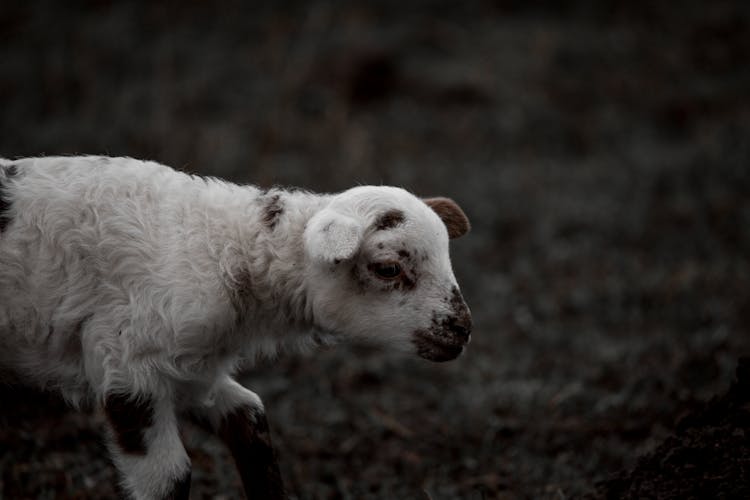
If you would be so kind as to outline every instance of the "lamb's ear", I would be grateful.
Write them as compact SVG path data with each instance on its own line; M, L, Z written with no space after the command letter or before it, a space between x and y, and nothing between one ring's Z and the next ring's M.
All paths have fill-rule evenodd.
M447 228L450 239L461 237L470 231L471 226L468 218L456 202L449 198L441 197L422 199L426 204L432 208L443 221Z
M363 236L363 230L362 225L352 218L329 209L323 209L309 220L304 233L304 242L306 251L313 259L330 262L350 259L356 254L360 247Z

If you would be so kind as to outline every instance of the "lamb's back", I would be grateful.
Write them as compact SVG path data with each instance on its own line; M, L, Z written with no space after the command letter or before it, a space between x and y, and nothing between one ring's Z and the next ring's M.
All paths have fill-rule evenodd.
M192 251L195 259L196 233L200 233L200 194L206 190L206 182L158 164L125 158L79 157L49 157L17 160L13 162L16 172L12 183L4 193L9 203L7 214L10 222L0 236L0 347L6 354L0 357L0 365L12 365L25 372L35 372L40 380L70 380L71 385L84 378L81 360L83 344L132 349L134 357L154 347L164 348L164 338L152 342L153 332L166 322L191 320L172 317L172 312L186 308L175 301L201 299L187 292L191 287L183 287L181 296L171 292L187 282L197 287L212 279L204 266L203 275L182 257ZM56 371L45 376L45 370ZM120 341L113 338L124 334Z

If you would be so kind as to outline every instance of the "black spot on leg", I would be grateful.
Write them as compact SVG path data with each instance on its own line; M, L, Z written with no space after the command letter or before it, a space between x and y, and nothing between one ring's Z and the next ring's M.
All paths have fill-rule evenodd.
M17 175L18 170L16 165L11 164L9 165L0 165L0 233L4 231L11 222L11 218L8 213L11 206L11 202L7 193L7 182Z
M377 230L383 230L390 229L396 227L404 222L405 218L404 213L400 210L394 209L386 212L379 217L376 221L375 226Z
M273 194L275 195L265 197L265 204L263 208L263 222L269 229L273 230L276 226L284 210L283 203L279 194Z
M153 408L149 399L135 398L129 395L121 394L112 394L106 397L104 408L105 413L113 430L115 440L122 451L127 454L142 455L147 454L147 447L142 433L153 424Z
M226 416L217 432L229 448L233 456L242 480L247 498L278 499L285 498L283 485L275 453L272 446L266 415L249 407L239 407Z
M164 496L164 500L188 500L189 496L191 480L191 471L189 468L183 475L174 481L171 491Z

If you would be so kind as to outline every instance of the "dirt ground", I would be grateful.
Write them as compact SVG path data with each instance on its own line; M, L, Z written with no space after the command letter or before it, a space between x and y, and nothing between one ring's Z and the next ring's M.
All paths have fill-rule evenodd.
M750 426L750 358L742 358L738 367L736 380L728 393L720 398L714 398L703 407L692 412L679 421L675 434L667 439L654 451L641 458L632 471L624 471L601 485L599 493L605 493L608 498L628 498L632 499L653 498L750 498L750 442L746 435Z
M0 3L0 156L90 153L153 159L188 171L262 185L291 185L332 192L362 183L401 185L421 195L448 195L460 203L473 221L473 233L452 243L454 268L474 315L475 329L470 349L455 363L434 364L354 347L261 364L241 378L265 400L285 479L293 499L328 499L725 498L750 498L750 425L747 370L731 388L739 358L750 350L750 3L613 1L534 2L353 2L313 0L265 3L50 1ZM0 499L112 498L116 477L101 442L102 417L93 411L73 412L52 396L15 387L0 388ZM239 477L219 442L188 424L183 431L193 464L192 498L241 499Z

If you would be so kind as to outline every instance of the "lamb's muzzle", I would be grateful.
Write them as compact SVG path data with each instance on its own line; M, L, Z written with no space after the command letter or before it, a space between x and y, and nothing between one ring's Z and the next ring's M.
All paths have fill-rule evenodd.
M450 300L451 308L449 314L440 319L435 317L429 328L415 330L413 334L413 342L417 349L417 353L422 357L429 360L438 362L449 361L456 358L462 353L465 346L471 341L472 319L470 311L459 290L454 286Z

